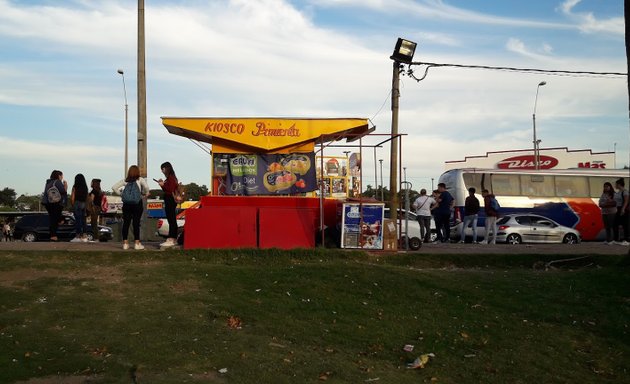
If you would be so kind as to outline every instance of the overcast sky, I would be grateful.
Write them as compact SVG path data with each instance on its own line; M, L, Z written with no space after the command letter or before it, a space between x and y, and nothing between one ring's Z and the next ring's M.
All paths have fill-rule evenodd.
M188 139L169 134L161 123L160 116L362 117L372 119L378 133L389 134L391 125L390 98L393 65L389 57L399 36L419 43L413 61L578 71L626 72L622 0L301 0L145 0L146 56L149 179L160 176L159 164L170 160L182 182L209 185L209 156ZM129 109L129 164L136 163L137 96L136 87L137 0L0 0L0 188L11 187L19 194L41 194L45 180L53 169L61 169L71 184L76 173L102 178L107 189L124 175L124 92L119 68L125 71ZM532 144L532 114L538 82L548 82L539 92L536 119L541 146L617 152L617 165L628 164L629 135L626 78L558 76L487 70L433 68L421 83L403 75L401 82L399 133L404 133L402 163L414 189L429 188L444 170L444 162L492 151L530 148ZM364 151L364 186L374 183L374 161L372 148ZM388 177L389 147L377 150L377 158L384 159L384 179ZM341 155L341 149L327 151L326 155ZM415 65L416 75L424 70Z

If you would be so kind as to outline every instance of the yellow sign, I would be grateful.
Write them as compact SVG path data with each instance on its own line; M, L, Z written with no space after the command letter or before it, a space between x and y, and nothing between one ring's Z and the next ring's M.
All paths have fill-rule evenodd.
M212 142L212 137L234 143L235 146L246 146L255 148L265 151L270 151L302 143L313 142L323 137L329 141L344 138L353 138L368 133L368 124L367 119L356 118L328 119L272 118L186 118L162 117L163 124L167 129L171 133L207 142Z

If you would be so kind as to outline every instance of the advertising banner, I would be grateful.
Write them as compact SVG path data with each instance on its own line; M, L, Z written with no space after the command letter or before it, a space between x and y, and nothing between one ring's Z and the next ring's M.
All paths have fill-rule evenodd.
M214 177L224 177L225 188L224 193L228 195L258 195L297 194L311 192L317 188L314 153L273 154L213 154Z
M343 204L342 233L341 244L342 248L382 249L383 249L383 228L384 204L364 204L349 203Z

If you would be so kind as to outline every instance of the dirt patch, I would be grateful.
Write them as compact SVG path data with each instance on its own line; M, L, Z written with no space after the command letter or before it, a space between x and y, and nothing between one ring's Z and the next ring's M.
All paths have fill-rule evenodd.
M34 378L30 379L26 381L21 381L13 383L15 384L81 384L96 383L100 382L100 378L97 376L48 376L50 377Z
M41 278L63 278L76 280L83 279L95 279L110 284L117 284L122 282L123 278L122 274L117 268L109 267L96 266L89 269L73 270L70 271L57 269L47 269L41 270L29 268L19 269L8 271L0 271L0 286L7 287L15 287L25 282L37 280Z

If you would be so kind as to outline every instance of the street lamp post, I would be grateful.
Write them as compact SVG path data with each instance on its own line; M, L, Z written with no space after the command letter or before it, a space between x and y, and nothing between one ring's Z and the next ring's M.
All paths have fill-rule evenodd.
M389 57L393 60L393 74L391 100L392 120L391 124L390 161L390 208L391 212L397 211L398 207L398 125L399 103L400 94L399 89L401 65L404 63L411 65L417 44L406 39L398 38L393 54Z
M126 88L124 73L123 69L118 69L117 71L122 77L124 93L125 107L125 128L124 135L125 139L124 148L124 172L123 177L126 177L127 172L128 168L128 106Z
M540 87L546 85L546 81L542 81L538 84L537 88L534 106L533 115L533 144L534 154L535 170L539 170L540 155L539 152L539 145L541 141L537 139L536 130L536 112L537 100Z
M381 197L381 201L384 201L383 181L383 170L382 165L383 163L383 159L379 159L380 167L380 187Z

